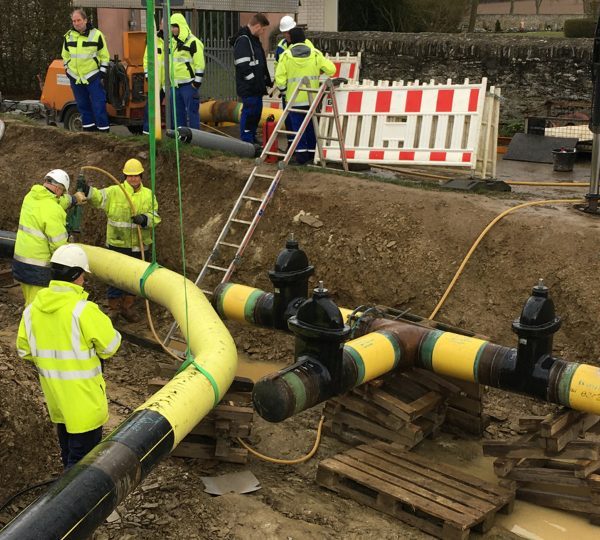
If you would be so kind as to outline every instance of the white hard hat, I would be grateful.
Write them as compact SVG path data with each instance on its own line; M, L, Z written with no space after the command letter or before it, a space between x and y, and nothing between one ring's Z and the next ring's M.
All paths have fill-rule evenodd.
M296 23L293 17L289 15L284 15L280 20L279 30L282 32L287 32L295 27L296 27Z
M88 258L84 250L78 244L65 244L56 249L51 258L51 263L55 263L72 268L74 267L78 267L84 270L85 272L90 273L89 263Z
M63 170L59 169L55 169L48 172L45 177L45 180L49 180L64 186L66 192L69 190L70 183L70 179L68 174Z

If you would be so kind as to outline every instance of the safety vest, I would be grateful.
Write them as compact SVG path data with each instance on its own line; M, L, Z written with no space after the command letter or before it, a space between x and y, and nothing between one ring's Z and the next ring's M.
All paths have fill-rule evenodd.
M173 68L174 79L173 83L176 87L193 82L202 84L205 66L204 51L203 43L196 37L191 32L185 18L182 14L176 13L171 16L171 25L175 24L179 26L179 34L177 38L172 37L170 51Z
M69 30L64 37L62 52L61 54L67 75L78 84L88 84L90 80L101 72L106 73L109 65L110 55L106 44L106 40L101 31L95 28L88 28L84 34L82 34L73 29Z
M164 57L164 40L162 37L156 36L155 40L157 52L156 60L158 68L158 71L155 71L155 76L158 75L160 81L161 87L165 88L165 80ZM148 77L148 57L147 59L148 48L146 47L143 58L143 68L147 80Z
M59 199L46 188L39 184L33 186L28 194L24 198L21 209L14 251L14 259L26 264L42 267L48 267L53 252L60 246L67 243L66 218L65 210L61 206Z
M321 73L325 73L328 77L334 75L336 70L335 65L318 50L303 43L297 43L290 46L281 56L278 63L276 71L276 84L281 92L285 92L288 100L291 99L292 94L299 85L303 78L308 78L310 87L315 89L319 87L319 77ZM306 91L299 92L294 101L294 105L299 106L309 106L308 95Z
M274 69L276 69L281 55L288 49L290 45L284 37L278 43L275 50L274 57ZM304 44L314 49L313 43L309 39L305 39Z
M152 227L158 225L161 220L158 214L158 203L156 199L152 200L152 191L142 185L136 193L128 182L124 181L121 185L131 199L134 207L133 214L128 201L120 186L115 185L100 189L90 187L88 198L90 204L94 207L103 209L107 215L107 221L106 244L113 247L128 248L134 251L140 251L137 230L137 225L131 222L132 216L142 214L147 216L147 225L142 228L142 238L145 249L152 244Z
M100 360L108 358L115 354L121 344L121 335L114 329L110 320L95 303L86 300L88 295L81 286L68 282L53 280L46 289L42 289L37 295L33 303L26 308L21 319L16 343L18 355L23 359L33 361L37 370L49 413L52 422L65 424L68 433L82 433L101 427L108 419L108 409L105 387Z

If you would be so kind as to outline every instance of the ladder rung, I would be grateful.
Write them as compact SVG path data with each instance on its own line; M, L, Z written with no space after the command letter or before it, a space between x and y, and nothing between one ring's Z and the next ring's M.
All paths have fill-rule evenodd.
M339 141L339 139L340 138L336 137L318 136L317 138L321 140Z
M315 113L314 116L319 117L333 118L336 116L332 113Z
M206 290L202 289L202 291L205 295L210 296L213 294L213 291Z
M186 342L183 338L179 338L175 336L172 336L170 339L170 341L174 341L180 343L186 343Z
M263 174L257 173L256 174L255 172L254 177L264 178L267 179L271 179L271 180L275 178L275 176Z
M304 113L305 115L308 111L305 109L289 108L288 111L291 112Z
M277 133L288 135L294 135L298 133L295 131L281 130Z
M247 225L251 225L252 223L253 222L249 221L237 219L233 218L235 219L230 220L233 222Z
M284 157L287 155L279 152L272 152L268 151L264 153L266 154L264 155L269 155L273 156Z
M208 268L219 271L226 272L229 270L226 268L221 267L213 265L207 265L207 269Z
M311 87L300 87L299 91L304 91L309 92L316 93L320 92L320 89L316 89Z
M248 200L257 202L261 202L264 200L256 197L254 197L245 195L241 198Z
M235 244L222 241L218 244L234 248L236 248L236 249L242 246Z

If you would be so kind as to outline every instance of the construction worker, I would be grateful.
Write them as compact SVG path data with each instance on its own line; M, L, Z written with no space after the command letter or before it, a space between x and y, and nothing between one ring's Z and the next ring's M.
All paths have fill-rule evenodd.
M324 72L328 77L335 74L335 65L317 49L306 44L304 31L298 27L294 27L289 32L291 40L289 48L280 56L276 71L276 84L283 97L292 95L305 76L309 81L310 87L315 89L319 87L319 76ZM313 160L316 144L316 137L312 122L309 121L296 149L295 159L298 164L304 164ZM293 108L308 110L310 105L307 91L300 91L293 101ZM298 132L306 114L301 112L290 112L292 131Z
M34 185L24 198L21 208L12 264L12 271L14 279L20 283L26 305L31 304L39 290L48 286L50 279L50 260L53 253L62 245L67 243L66 216L65 210L71 203L71 196L67 194L70 184L70 177L64 170L55 169L48 172L44 178L43 183Z
M85 184L83 191L92 206L104 210L107 215L106 246L110 249L140 259L141 253L137 231L140 226L144 252L144 259L148 260L150 247L152 243L152 229L159 224L161 220L158 214L158 202L153 196L152 191L142 185L143 166L139 160L132 158L125 163L123 170L125 181L119 185L113 185L102 189L98 189ZM115 321L120 313L127 322L136 322L141 319L133 308L135 297L117 288L110 286L107 291L109 306L109 317ZM132 211L128 198L130 199L134 210Z
M106 93L103 86L102 81L107 75L110 57L105 38L100 30L93 27L84 9L78 8L72 11L71 15L72 27L64 36L62 51L62 57L67 75L81 116L84 131L92 131L109 132L109 122L106 107Z
M102 374L101 361L114 355L120 346L121 336L113 327L111 321L93 302L87 301L88 294L83 290L84 272L90 273L88 259L82 248L74 243L58 247L50 261L52 278L49 287L39 292L33 303L26 308L20 322L16 344L19 357L34 363L38 373L51 421L56 424L63 465L66 470L76 463L102 440L102 425L108 420L108 407L104 380Z
M193 35L184 16L179 13L174 13L170 20L172 36L170 50L171 57L173 64L175 94L176 116L177 127L189 127L195 129L200 129L200 117L199 113L200 99L200 89L203 79L205 64L203 42Z
M159 118L161 113L160 106L161 105L165 96L165 81L164 58L163 18L161 18L158 31L156 35L156 48L157 52L156 59L157 71L155 72L155 76L158 80L160 84L160 88L159 109L155 113ZM144 111L143 132L145 134L149 134L149 129L148 110L149 104L147 99ZM148 47L146 46L143 59L143 66L146 80L148 80ZM154 61L154 55L152 55L152 61Z
M247 26L241 28L231 41L234 49L234 60L236 75L236 85L237 95L241 98L243 106L240 121L240 137L242 141L257 144L256 135L257 128L261 118L263 105L263 96L267 94L267 87L273 86L267 67L265 54L260 39L270 24L266 16L261 13L257 13L252 16Z

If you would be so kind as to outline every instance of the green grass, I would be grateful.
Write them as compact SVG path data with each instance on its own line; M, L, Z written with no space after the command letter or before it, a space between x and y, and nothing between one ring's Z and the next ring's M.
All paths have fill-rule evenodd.
M554 38L563 38L565 37L563 32L561 31L540 31L536 32L528 32L524 34L525 36L530 37Z

